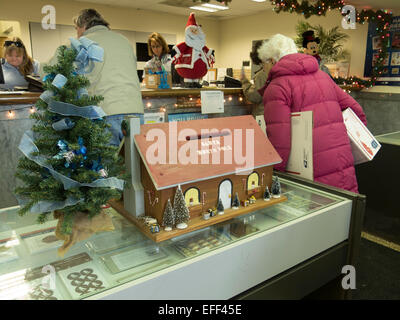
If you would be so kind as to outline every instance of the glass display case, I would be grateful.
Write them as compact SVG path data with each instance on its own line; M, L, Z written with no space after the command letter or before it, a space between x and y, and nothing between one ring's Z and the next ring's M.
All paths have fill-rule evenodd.
M17 213L18 207L0 209L0 299L24 299L41 300L76 299L228 299L238 295L337 246L346 243L347 253L354 213L354 201L345 196L301 183L281 178L282 193L287 197L287 201L243 216L159 243L149 240L131 224L111 208L109 212L113 217L115 231L99 233L77 244L62 258L57 256L57 248L63 243L54 236L57 220L51 220L43 224L37 224L35 215L19 217Z

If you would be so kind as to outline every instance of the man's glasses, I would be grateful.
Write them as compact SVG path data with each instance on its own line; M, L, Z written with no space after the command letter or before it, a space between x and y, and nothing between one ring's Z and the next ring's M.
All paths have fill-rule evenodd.
M19 41L11 41L9 40L4 42L4 46L7 47L13 45L13 44L17 47L24 47L23 43Z

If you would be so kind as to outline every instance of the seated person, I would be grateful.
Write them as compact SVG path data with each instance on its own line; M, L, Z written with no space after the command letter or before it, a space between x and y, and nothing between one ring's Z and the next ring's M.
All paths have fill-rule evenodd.
M4 44L5 49L4 58L1 59L1 66L3 71L4 77L4 84L0 85L3 88L10 89L14 89L15 86L22 87L28 87L28 83L25 79L25 76L32 74L37 75L39 70L39 63L31 58L27 53L26 49L23 43L20 38L15 37L11 40L6 40Z
M172 59L169 53L169 49L167 44L164 38L158 33L154 32L149 36L148 41L148 53L152 58L146 62L145 66L145 70L151 69L154 72L160 71L164 70L171 73L171 63Z

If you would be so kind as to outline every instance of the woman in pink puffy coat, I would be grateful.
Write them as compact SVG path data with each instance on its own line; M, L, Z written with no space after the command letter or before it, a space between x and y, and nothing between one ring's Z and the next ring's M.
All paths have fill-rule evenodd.
M267 128L267 136L283 160L280 164L274 166L276 170L285 171L291 147L291 112L313 111L314 126L313 131L313 152L314 180L326 184L354 192L359 192L354 167L354 161L348 136L343 120L342 111L349 107L355 112L362 122L366 125L366 117L360 105L349 95L336 85L329 75L319 69L318 62L313 56L298 53L294 41L288 37L278 34L265 41L258 51L260 59L266 64L273 64L266 84L259 92L263 95L264 109L264 116Z

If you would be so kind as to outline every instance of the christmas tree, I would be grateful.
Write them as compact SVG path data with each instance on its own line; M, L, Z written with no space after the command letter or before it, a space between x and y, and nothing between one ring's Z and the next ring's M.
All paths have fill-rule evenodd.
M106 130L109 126L102 118L106 113L96 105L104 99L100 96L89 96L86 89L90 84L85 75L96 61L102 61L103 49L87 38L82 37L78 40L71 39L72 47L62 46L57 49L57 64L44 66L44 70L47 74L43 80L45 90L36 104L37 112L30 116L36 121L31 131L25 132L19 147L26 157L19 159L16 175L25 185L15 189L20 205L19 215L24 215L29 212L38 214L37 222L44 223L51 212L57 210L57 215L63 215L61 230L62 234L71 234L74 217L77 212L83 212L90 218L100 214L102 206L106 204L109 199L119 199L125 182L119 178L127 178L121 174L123 167L123 160L117 156L118 147L107 145L112 135Z
M274 198L280 198L281 196L281 187L280 182L277 176L276 175L273 179L271 190L273 199Z
M232 203L232 208L234 209L238 209L240 205L239 196L238 198L238 194L236 191L234 199Z
M174 225L175 223L175 221L174 212L169 198L163 215L163 219L162 223L165 228L166 231L170 231Z
M188 208L185 201L180 185L179 185L175 194L174 201L174 206L173 210L175 219L176 227L179 229L185 229L187 226L186 222L189 221L190 217Z
M268 186L266 186L263 196L264 201L269 201L271 198L271 196Z
M220 198L219 198L217 207L217 211L219 215L225 214L224 213L224 207L222 202Z

